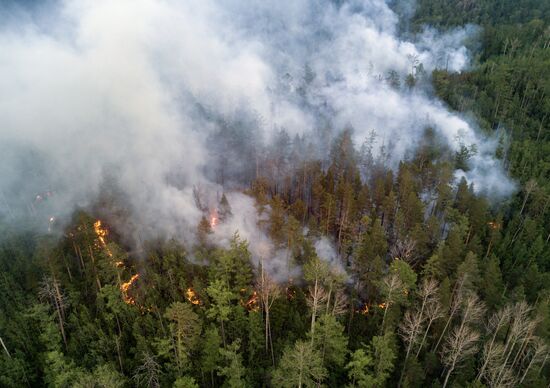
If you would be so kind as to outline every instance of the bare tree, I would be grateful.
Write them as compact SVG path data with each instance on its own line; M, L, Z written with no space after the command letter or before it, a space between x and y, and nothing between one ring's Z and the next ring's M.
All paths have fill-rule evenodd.
M468 275L463 275L456 281L454 289L453 288L452 298L448 314L448 318L442 331L433 349L434 353L437 350L441 342L444 337L449 326L453 319L458 313L461 307L464 289L464 284Z
M482 379L490 387L513 387L523 383L532 367L537 364L544 364L547 353L547 346L540 338L534 335L540 320L536 317L531 317L532 309L525 301L504 308L493 314L486 325L489 341L484 345L483 356L483 363L477 376L476 380ZM506 329L506 335L503 341L497 341L497 336Z
M404 315L403 319L399 326L398 331L400 336L403 340L407 347L405 358L405 364L410 353L414 346L418 344L419 340L419 336L422 331L424 320L419 310L414 311L408 310Z
M65 311L68 304L67 299L61 291L60 285L55 277L45 277L41 283L39 291L39 299L52 305L55 310L57 317L59 327L65 347L67 347L67 341L64 327L65 323Z
M445 365L446 371L443 388L447 386L450 377L452 373L460 364L463 360L472 355L478 350L476 345L479 339L479 333L467 326L463 326L461 325L454 328L450 335L448 336L443 349L442 362Z
M506 306L493 314L490 318L486 326L487 330L487 333L492 333L490 342L485 344L483 352L483 363L476 378L477 381L484 377L484 374L488 366L494 365L496 359L502 355L503 347L499 345L498 349L495 348L497 335L503 328L509 324L512 313L510 306Z
M516 350L519 351L516 346L524 341L527 335L535 329L536 325L530 318L529 316L532 309L524 300L514 305L512 318L508 333L504 346L504 358L499 369L496 380L496 384L498 384L506 374L506 370L511 368L509 361Z
M337 292L341 289L342 285L345 281L345 275L340 271L333 267L329 269L328 274L324 280L324 284L327 291L327 303L326 308L327 312L331 312L330 305L332 300L332 296L333 292ZM343 296L343 294L340 295Z
M338 289L335 294L334 299L332 311L332 316L336 316L344 314L347 310L348 303L348 299L343 289Z
M316 318L321 312L321 310L328 299L328 295L325 289L319 284L315 284L314 286L308 286L308 293L307 303L312 311L311 328L312 335L314 332ZM313 340L313 335L312 336L312 342Z
M266 351L271 350L271 354L273 365L275 364L271 335L270 320L270 309L275 299L279 297L280 293L280 288L267 274L262 265L260 272L260 276L256 283L261 303L265 318L265 341Z
M434 322L438 319L443 318L443 309L437 295L438 287L434 292L434 296L429 299L426 305L425 310L425 314L427 323L424 330L423 336L420 343L417 351L415 357L418 357L424 345L431 327Z
M398 385L400 388L411 350L418 344L419 338L423 328L424 320L422 316L422 312L419 310L414 311L408 310L405 314L403 320L399 326L399 334L406 345L406 353Z
M383 332L387 313L391 305L395 302L397 295L403 287L403 283L399 277L396 273L393 273L383 278L382 284L382 290L385 297L385 305L382 323L381 326L381 332Z
M309 294L307 302L310 307L312 312L311 321L311 334L314 334L316 318L320 310L327 301L328 299L328 294L322 285L330 274L330 269L327 263L316 256L304 265L304 279L311 284L308 288Z
M533 365L540 362L544 360L548 354L548 347L541 338L537 337L532 340L533 343L530 360L519 382L520 386L522 384Z
M429 307L435 304L439 306L439 302L437 298L438 284L434 279L424 279L421 287L418 293L421 299L420 308L413 311L407 311L404 316L404 318L399 327L399 331L400 335L407 347L405 358L398 386L402 386L401 385L405 370L410 354L419 343L424 341L428 330L424 332L425 323L428 318L427 311ZM424 336L421 340L420 337L423 332Z
M485 312L485 306L484 304L475 293L471 293L467 296L462 309L462 318L460 324L460 328L468 324L477 322L481 320Z
M484 316L485 308L483 304L475 293L469 293L461 307L461 318L458 324L446 339L442 354L442 361L445 366L447 371L444 382L443 388L448 384L449 378L452 373L463 360L476 352L477 348L476 344L479 339L479 333L469 326L478 322Z
M498 342L493 344L485 343L483 351L483 372L480 371L481 376L489 387L496 387L498 382L498 376L500 372L500 367L504 359L504 345ZM514 381L514 376L509 373L509 369L507 369L503 381L507 384L512 384Z
M417 256L413 253L416 246L416 241L408 237L403 240L398 239L392 247L391 246L390 253L391 257L400 259L405 261L413 267L414 267L417 261Z
M156 360L154 356L147 352L143 353L142 363L136 370L133 376L137 386L144 385L149 388L156 388L160 387L160 378L161 368L159 364Z

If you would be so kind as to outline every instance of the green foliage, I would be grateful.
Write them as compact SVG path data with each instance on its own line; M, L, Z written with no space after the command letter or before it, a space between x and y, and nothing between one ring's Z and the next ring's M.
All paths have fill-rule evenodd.
M196 382L194 378L189 376L179 377L175 382L174 381L173 388L199 388L199 386Z
M474 349L451 375L448 386L499 386L480 373L489 344L518 339L506 347L506 354L491 360L512 376L510 386L548 386L550 368L543 352L538 355L536 345L550 342L550 177L550 81L549 4L538 0L488 0L470 1L418 0L411 27L418 32L426 22L446 29L472 22L482 25L469 45L474 55L473 67L460 73L450 73L442 61L431 75L433 90L452 110L475 117L483 133L495 137L497 162L517 181L517 191L508 199L479 194L465 178L455 182L456 169L468 170L479 149L459 135L457 150L443 146L437 129L426 128L416 150L394 170L387 168L391 150L385 143L378 156L374 147L381 140L374 130L359 148L352 128L332 128L329 116L317 133L326 155L316 155L307 136L291 137L282 129L263 159L246 166L247 193L254 196L261 221L254 227L271 238L275 257L262 257L265 265L282 258L283 269L274 274L280 294L269 307L269 325L254 258L246 241L236 233L225 248L219 248L206 213L196 226L196 238L187 247L173 241L143 241L139 252L121 243L116 233L108 234L105 244L97 238L92 215L78 210L59 236L19 231L0 219L0 386L105 387L322 386L384 387L396 385L404 365L402 387L441 386L441 376L446 376L441 350L461 326L480 334ZM385 76L390 88L418 90L431 80L413 56L410 75L403 77L390 70ZM463 325L465 295L477 294L488 310ZM230 223L234 210L224 193L217 207L220 223ZM320 237L334 243L337 259L317 254L315 246ZM307 64L297 92L303 96L318 77ZM437 291L423 302L421 285L428 278L438 280ZM513 316L500 329L492 333L491 319L494 313ZM419 352L414 345L405 363L405 355L411 331L425 342ZM521 303L506 311L507 305L526 301L532 308L515 318ZM225 128L239 138L246 134L239 128ZM121 285L136 275L140 276L121 293ZM520 331L522 321L530 324Z
M344 333L344 326L336 320L334 316L327 314L323 314L316 323L315 333L310 335L313 345L320 353L323 359L324 364L327 369L336 368L340 367L344 364L347 353L348 344L348 340Z
M241 345L239 340L237 340L224 349L220 349L220 353L224 366L219 366L219 372L221 376L226 377L223 385L232 388L239 388L247 386L244 377L246 372L242 362L242 355L238 352Z
M396 353L393 349L393 340L390 333L385 335L373 337L371 344L364 349L358 349L352 354L351 359L347 366L348 371L348 375L351 381L351 387L383 387L393 370L396 357Z
M178 367L182 368L187 361L189 355L196 345L201 331L201 323L197 314L192 309L190 304L179 302L173 302L166 310L164 316L170 322L169 326L172 333L172 341L168 342L173 349Z
M281 360L277 369L273 372L272 379L274 385L281 388L302 387L315 387L318 382L322 382L327 377L327 372L323 365L322 357L319 351L312 347L310 341L297 341L294 346L285 350Z

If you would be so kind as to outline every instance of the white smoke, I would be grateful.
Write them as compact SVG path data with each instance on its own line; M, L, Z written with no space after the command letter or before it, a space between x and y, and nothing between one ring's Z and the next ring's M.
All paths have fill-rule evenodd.
M337 272L335 273L345 274L345 270L342 264L342 261L332 242L325 236L323 236L317 240L314 245L317 256L322 260L326 261L329 265L332 271Z
M211 240L214 243L226 248L229 248L231 240L237 233L240 238L248 242L248 247L252 257L253 264L258 266L260 263L275 281L282 282L298 278L301 273L301 269L293 263L292 256L286 247L276 247L266 232L270 210L267 206L260 214L253 198L238 192L227 193L227 200L231 207L232 216L215 226L212 231Z
M417 146L426 125L435 128L451 149L459 149L458 134L465 144L477 144L479 152L472 160L472 169L464 174L479 190L497 189L500 194L508 194L513 186L492 155L496 144L481 137L467 121L452 113L420 88L410 90L403 85L407 74L417 72L420 61L427 73L439 66L458 72L468 66L468 53L462 42L472 32L470 27L442 35L428 28L415 43L397 38L397 17L383 0L351 0L347 2L300 0L285 3L276 1L155 0L67 0L39 9L40 17L4 9L0 31L0 169L0 211L10 208L12 202L30 203L37 193L53 189L57 203L52 210L60 218L71 213L76 206L87 207L96 199L107 179L117 182L135 224L141 226L147 234L181 237L189 236L202 215L193 202L192 185L205 180L204 169L212 161L207 138L216 131L217 123L202 116L197 106L227 118L246 112L259 118L255 130L259 138L269 139L276 129L284 128L291 134L311 134L326 120L337 129L352 124L358 145L373 128L385 142L393 142L391 161L394 165ZM269 243L244 221L251 215L235 215L241 236L257 244ZM385 79L389 71L398 73L402 87L391 87ZM246 199L233 197L232 207L252 209ZM306 66L310 75L303 78Z

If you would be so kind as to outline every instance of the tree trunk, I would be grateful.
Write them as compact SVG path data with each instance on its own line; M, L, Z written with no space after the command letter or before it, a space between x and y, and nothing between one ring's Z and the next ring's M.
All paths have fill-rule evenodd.
M222 341L223 339L224 348L226 348L226 343L224 327L223 320L220 319L221 327Z
M9 358L11 358L11 356L1 336L0 337L0 343L2 346L2 347Z
M418 350L415 356L417 359L422 349L428 334L430 328L434 320L430 320L427 326L425 331L421 342Z
M445 388L447 386L449 378L453 369L454 369L454 365L451 369L450 367L449 370L447 372L444 382L442 386L442 388Z

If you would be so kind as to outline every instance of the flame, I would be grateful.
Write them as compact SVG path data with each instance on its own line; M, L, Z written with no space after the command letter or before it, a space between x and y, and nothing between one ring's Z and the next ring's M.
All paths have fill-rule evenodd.
M293 300L296 296L296 291L290 287L287 287L286 290L287 296L287 300Z
M102 247L104 248L109 257L113 257L113 255L109 248L107 247L106 238L107 234L108 236L108 231L109 230L104 227L102 227L102 223L101 220L97 220L94 224L94 230Z
M114 263L117 268L124 268L124 262L122 261L118 261Z
M127 294L129 290L135 282L135 281L139 279L139 274L136 274L132 276L128 282L124 283L120 286L120 288L124 302L131 305L135 304L135 299L131 296Z
M219 222L218 212L215 208L210 214L210 227L213 228L217 226Z
M491 229L496 230L500 229L501 226L500 223L491 221L486 224L491 228Z
M244 305L245 308L249 311L253 311L255 312L259 310L258 299L260 298L255 290Z
M188 288L186 291L186 297L190 303L191 302L194 305L200 305L201 303L201 302L196 293L192 288Z
M386 303L383 302L383 303L378 304L378 307L382 309L385 309L386 307Z
M365 305L359 312L364 315L368 315L369 311L369 307L368 304L365 303Z

